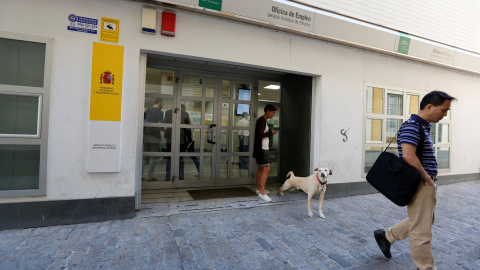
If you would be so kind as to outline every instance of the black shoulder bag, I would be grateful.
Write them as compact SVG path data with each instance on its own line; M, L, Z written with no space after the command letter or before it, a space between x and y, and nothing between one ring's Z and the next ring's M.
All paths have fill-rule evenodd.
M395 136L384 151L380 155L368 173L366 177L367 180L372 186L398 206L406 206L411 200L415 194L419 184L422 180L420 174L416 168L408 163L402 158L399 157L392 153L386 151L395 138ZM417 158L418 156L421 161L425 138L424 131L420 123L419 125L420 139L416 152Z

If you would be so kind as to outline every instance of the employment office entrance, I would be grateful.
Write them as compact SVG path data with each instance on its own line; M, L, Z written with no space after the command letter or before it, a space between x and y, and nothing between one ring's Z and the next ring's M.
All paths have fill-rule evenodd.
M268 103L273 103L280 110L280 82L261 80L251 77L227 75L170 68L146 67L142 165L142 189L180 188L242 185L255 183L255 162L252 158L255 120L263 113L263 107ZM279 152L278 136L271 139L270 145L272 162L270 177L276 177ZM276 116L267 123L271 128L280 129L279 112ZM258 87L266 88L262 92L266 98L258 99Z

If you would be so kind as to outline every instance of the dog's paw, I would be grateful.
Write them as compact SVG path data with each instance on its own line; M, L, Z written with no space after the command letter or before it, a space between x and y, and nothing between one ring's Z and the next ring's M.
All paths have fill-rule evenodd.
M313 217L314 216L312 212L311 211L308 215L310 216L308 217Z
M319 213L321 218L325 219L325 217L323 213L321 212Z

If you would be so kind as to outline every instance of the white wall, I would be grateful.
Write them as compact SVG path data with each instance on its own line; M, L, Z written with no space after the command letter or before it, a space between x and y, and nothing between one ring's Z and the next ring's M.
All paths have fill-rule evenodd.
M49 132L47 197L0 199L1 202L74 199L119 196L133 196L135 191L135 167L138 139L136 128L143 115L138 115L142 91L139 87L139 56L142 49L249 65L313 75L317 80L314 107L313 165L329 166L336 172L329 181L336 183L364 181L361 174L363 147L364 83L372 83L427 92L436 89L446 91L460 99L452 105L453 135L453 161L451 174L479 173L480 155L469 149L478 149L480 142L475 139L479 131L468 119L478 114L480 78L409 61L397 59L320 41L191 14L177 12L176 36L171 38L140 33L142 4L122 1L66 0L62 1L48 0L20 0L0 3L0 31L51 37L55 39L53 59ZM121 173L86 173L91 70L92 42L99 42L99 36L67 31L68 17L70 13L91 18L109 17L120 20L120 36L119 45L125 46L123 87L121 142ZM343 142L342 129L348 129L348 142Z

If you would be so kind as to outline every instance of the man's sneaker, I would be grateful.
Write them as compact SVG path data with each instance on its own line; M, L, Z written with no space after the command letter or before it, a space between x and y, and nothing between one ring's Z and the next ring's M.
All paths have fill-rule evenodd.
M269 196L265 194L266 195L263 195L259 193L258 196L259 198L267 202L271 202L272 200Z
M390 250L391 244L387 239L385 236L385 232L383 229L379 229L374 231L374 236L377 243L382 252L387 258L391 258L391 254Z
M256 194L259 194L260 192L260 190L256 189ZM269 194L269 191L267 190L265 190L265 194Z

